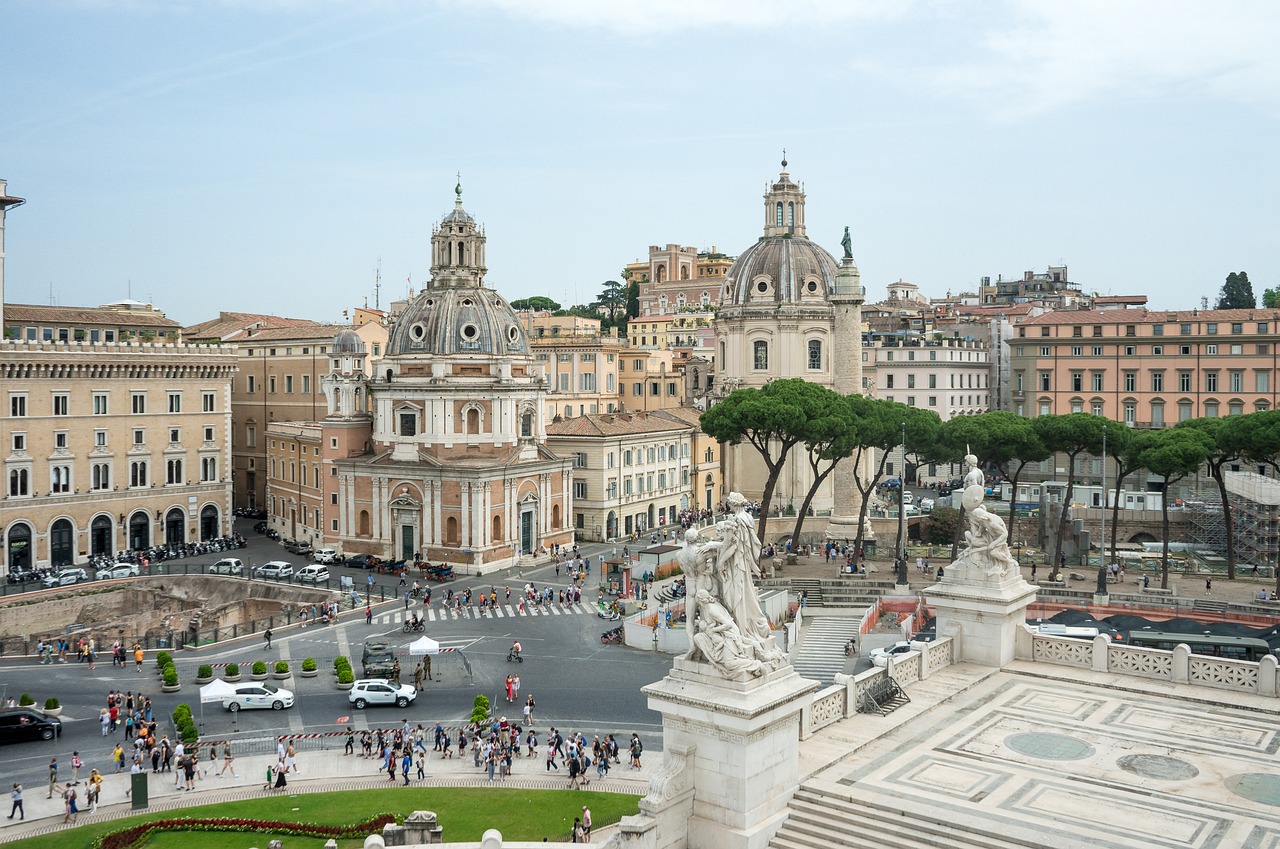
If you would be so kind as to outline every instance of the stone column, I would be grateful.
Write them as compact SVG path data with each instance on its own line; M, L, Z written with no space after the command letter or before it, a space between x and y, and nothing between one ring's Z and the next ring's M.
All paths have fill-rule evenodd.
M833 390L843 395L862 394L862 380L861 307L865 298L858 270L851 258L845 257L838 271L836 285L830 297L834 310L834 329L830 364L833 376ZM854 459L850 458L839 463L833 473L833 508L826 535L829 540L855 540L858 535L858 518L862 503L861 495L854 482L856 470ZM863 532L863 540L874 540L874 535L868 523Z

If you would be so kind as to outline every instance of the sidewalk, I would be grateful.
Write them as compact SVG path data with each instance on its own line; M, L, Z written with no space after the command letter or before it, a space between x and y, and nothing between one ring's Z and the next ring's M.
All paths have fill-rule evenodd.
M344 755L341 747L331 751L305 751L298 753L299 774L288 776L288 787L278 792L264 789L266 769L276 763L275 754L237 757L234 762L235 775L217 776L223 762L201 761L209 770L197 776L196 790L188 792L175 787L175 773L147 773L150 807L135 812L126 794L132 777L128 773L106 774L97 814L84 809L84 781L78 786L81 809L76 825L105 821L141 813L176 810L194 806L232 802L261 796L270 792L292 794L368 789L392 786L378 759L361 758L357 739L356 755ZM441 760L436 752L428 752L425 781L411 778L410 787L457 787L508 786L544 790L568 789L567 768L546 772L545 747L540 744L537 757L514 759L511 778L489 784L485 770L474 766L472 759L456 757ZM23 787L26 820L0 818L0 844L73 827L63 824L64 804L58 795L47 799L48 787L44 785ZM594 762L588 770L591 791L646 794L650 778L661 770L662 751L647 748L642 769L630 769L626 751L619 752L623 763L613 765L607 778L596 780ZM594 834L605 838L613 829L599 828ZM440 821L449 840L447 816ZM405 786L398 770L395 787Z

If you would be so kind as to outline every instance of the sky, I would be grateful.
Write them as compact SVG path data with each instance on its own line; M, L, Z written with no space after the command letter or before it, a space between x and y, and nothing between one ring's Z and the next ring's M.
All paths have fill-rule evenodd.
M5 301L90 306L132 296L189 325L231 309L341 322L344 309L402 297L429 278L431 228L451 207L459 173L465 207L487 228L488 283L508 298L547 294L566 305L587 302L650 246L675 243L737 255L762 235L764 191L786 149L791 177L806 186L808 235L836 255L846 225L871 300L900 278L934 296L974 289L981 277L1014 276L1062 263L1085 292L1149 295L1152 308L1191 308L1214 299L1228 272L1247 271L1257 294L1280 283L1280 8L1274 0L1071 0L646 0L5 0L0 13L7 62L0 78L0 176L25 203L6 218Z

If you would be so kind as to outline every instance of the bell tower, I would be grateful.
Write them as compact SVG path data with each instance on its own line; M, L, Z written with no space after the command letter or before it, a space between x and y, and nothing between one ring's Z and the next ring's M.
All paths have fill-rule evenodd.
M433 228L431 278L428 288L439 288L453 286L482 287L485 271L485 235L472 216L462 208L462 192L459 175L459 181L455 188L455 208Z
M784 151L779 178L767 190L764 196L765 206L765 222L764 233L766 237L788 235L806 237L804 218L805 195L802 186L798 185L790 180Z

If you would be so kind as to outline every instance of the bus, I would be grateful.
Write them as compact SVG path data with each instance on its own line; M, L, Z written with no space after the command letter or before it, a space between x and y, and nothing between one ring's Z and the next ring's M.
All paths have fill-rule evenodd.
M1265 640L1256 638L1210 635L1197 635L1149 630L1135 630L1129 632L1126 642L1135 646L1171 650L1179 644L1187 644L1192 653L1241 660L1256 661L1273 652Z

